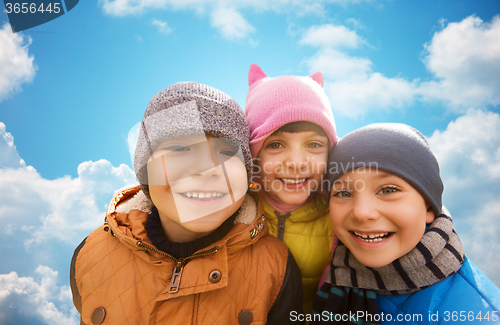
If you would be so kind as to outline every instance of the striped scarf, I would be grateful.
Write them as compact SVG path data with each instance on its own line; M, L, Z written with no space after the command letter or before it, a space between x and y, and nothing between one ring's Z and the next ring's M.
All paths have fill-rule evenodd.
M441 281L459 270L464 260L464 252L460 241L454 229L451 217L441 213L433 221L415 248L405 255L385 266L378 268L366 267L356 260L347 247L340 242L335 250L325 282L318 292L313 307L313 313L320 314L325 311L334 315L342 315L365 310L365 314L374 315L378 313L376 295L398 295L412 293L423 289ZM379 324L371 319L356 319L350 318L345 321L341 320L338 324Z

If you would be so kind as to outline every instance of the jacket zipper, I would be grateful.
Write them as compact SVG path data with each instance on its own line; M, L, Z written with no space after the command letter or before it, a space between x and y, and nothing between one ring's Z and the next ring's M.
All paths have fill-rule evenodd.
M140 240L136 242L137 246L138 246L157 253L161 255L169 258L173 260L175 264L173 271L168 293L174 293L178 292L183 270L185 265L191 260L198 257L209 255L215 253L219 250L219 246L215 246L208 250L194 254L188 257L184 258L176 258L169 254L154 248L146 244Z
M281 241L283 242L284 238L285 229L285 225L286 219L290 217L291 215L291 213L287 213L283 215L279 214L276 210L275 213L276 217L277 215L278 221L278 231L277 238Z

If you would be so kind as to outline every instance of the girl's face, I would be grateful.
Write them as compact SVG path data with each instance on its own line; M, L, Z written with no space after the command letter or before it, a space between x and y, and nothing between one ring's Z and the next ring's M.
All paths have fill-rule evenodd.
M327 164L328 156L328 138L313 131L306 131L297 133L281 132L270 135L265 141L257 157L257 163L258 169L256 173L257 182L261 184L266 191L278 198L281 202L292 205L296 205L304 203L308 198L311 193L321 188Z
M159 212L163 224L168 223L175 225L168 227L164 227L170 240L177 241L183 241L175 238L184 233L189 234L193 238L199 238L213 231L218 227L240 207L248 187L246 169L239 152L229 141L220 138L200 136L167 140L161 143L154 152L148 163L148 174L150 195Z
M431 223L434 219L434 212L429 207L420 193L402 178L386 172L373 169L358 169L344 174L333 184L330 201L330 215L334 231L338 237L352 253L359 262L368 267L381 267L389 264L411 251L421 239L425 231L426 223Z

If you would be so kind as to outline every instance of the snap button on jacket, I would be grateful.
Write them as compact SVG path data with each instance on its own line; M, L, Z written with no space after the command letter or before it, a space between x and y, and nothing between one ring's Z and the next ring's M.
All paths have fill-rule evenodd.
M183 267L177 292L168 292L176 265L175 261L156 249L147 236L145 226L149 213L139 204L138 210L134 203L142 193L138 186L117 193L111 202L106 217L106 223L91 233L77 249L73 258L71 275L74 304L80 313L82 324L93 324L96 320L103 324L204 324L237 324L240 320L249 324L266 324L268 314L279 293L285 277L289 252L286 246L268 233L268 228L263 218L256 218L262 215L261 207L248 194L245 199L231 231L221 240L201 250L211 253L190 259ZM119 205L132 207L129 211L120 212ZM95 312L101 307L101 312Z
M104 308L102 307L97 307L93 312L91 318L91 322L93 325L97 325L101 324L104 320L106 315L106 312Z

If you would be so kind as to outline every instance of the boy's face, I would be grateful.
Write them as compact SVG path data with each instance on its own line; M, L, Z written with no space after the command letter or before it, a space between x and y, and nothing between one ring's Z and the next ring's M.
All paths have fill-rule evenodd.
M402 178L386 172L373 169L358 169L344 174L333 184L330 202L330 214L334 231L338 237L348 248L359 262L368 267L381 267L389 264L412 250L420 240L425 231L426 223L431 223L434 219L434 213L425 202L421 194Z
M258 171L256 174L259 183L271 194L277 197L281 202L292 205L296 205L304 203L308 198L311 192L315 191L321 188L323 177L325 173L328 156L328 138L313 131L306 131L297 133L281 132L270 135L265 141L257 157Z
M240 158L242 152L235 149L228 140L203 135L167 140L161 143L150 158L148 164L148 175L150 195L158 210L163 223L172 221L176 224L171 229L179 228L181 232L194 235L186 239L198 238L213 231L218 227L240 207L248 187L246 167ZM182 241L182 238L176 238L175 234L167 234L168 239Z

